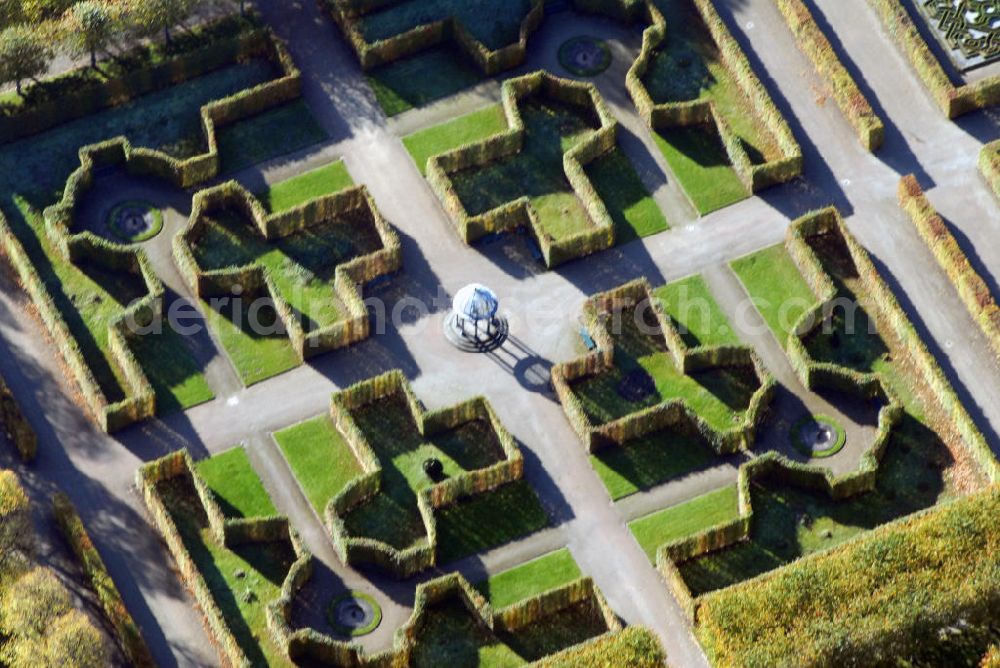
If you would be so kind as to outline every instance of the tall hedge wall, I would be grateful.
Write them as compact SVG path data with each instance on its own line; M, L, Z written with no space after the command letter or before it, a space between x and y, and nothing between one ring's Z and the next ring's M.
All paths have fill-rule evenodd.
M826 36L820 28L803 0L775 0L789 27L795 36L800 49L812 62L818 74L825 79L831 88L833 96L842 112L855 131L862 145L870 151L875 151L882 145L884 138L884 125L853 78L841 62Z
M17 450L22 461L28 462L34 459L37 453L37 434L23 413L15 397L1 375L0 378L0 425Z
M586 165L613 150L617 141L617 123L595 86L556 77L542 70L506 81L502 84L502 104L509 128L484 140L464 145L449 152L429 158L426 172L427 180L464 240L469 243L488 234L526 228L538 244L546 264L550 268L569 260L611 247L615 243L614 221L585 171ZM463 170L485 166L511 158L523 150L526 133L519 109L521 101L534 96L541 96L584 109L600 120L599 128L563 155L564 172L574 192L586 209L592 227L557 240L546 234L542 228L535 208L525 196L478 215L470 216L456 191L451 175Z
M489 491L522 479L524 467L523 456L516 443L486 399L477 397L457 405L431 412L426 411L401 371L395 370L354 385L333 395L331 403L331 418L362 468L362 474L350 482L326 507L325 516L338 556L348 564L373 564L400 578L407 578L436 564L437 526L435 512L462 499ZM406 549L398 549L375 539L350 534L344 519L351 511L381 492L382 467L377 455L354 419L352 411L396 394L405 396L412 417L420 432L429 437L477 420L487 420L501 445L504 457L501 461L487 467L462 473L417 492L417 505L428 539Z
M234 285L264 290L273 301L282 324L300 360L363 340L370 335L370 321L363 300L360 285L398 271L401 265L401 245L397 234L378 209L366 188L361 186L316 198L285 211L269 214L261 202L234 180L196 193L188 225L173 241L173 256L182 276L195 294L203 298L231 295ZM346 309L346 316L334 323L306 331L301 321L277 289L269 271L261 264L236 265L204 271L197 262L193 251L203 237L208 220L215 213L226 209L239 211L256 229L261 238L267 241L276 241L330 223L345 224L359 217L371 225L380 240L381 248L338 265L334 273L334 288Z
M898 190L898 198L901 206L909 215L917 230L954 286L973 319L977 323L996 354L1000 357L1000 310L988 285L970 263L965 253L942 218L936 212L912 174L901 178Z
M82 567L83 571L98 599L125 657L132 666L143 668L156 666L139 628L129 612L99 553L93 544L80 517L69 498L60 492L53 497L53 511L58 527Z
M585 448L591 453L607 447L628 447L628 442L667 427L699 435L721 455L751 448L756 431L772 399L776 382L757 355L749 348L741 346L688 347L660 301L654 297L647 279L635 280L610 291L594 295L584 303L583 318L587 330L597 345L596 350L582 357L553 366L550 379L569 421L584 442ZM576 382L614 369L615 345L608 324L627 313L633 313L647 305L654 314L668 351L679 372L686 373L717 366L752 366L760 386L754 393L743 419L725 431L714 429L682 400L671 400L630 414L602 425L593 424L572 387Z

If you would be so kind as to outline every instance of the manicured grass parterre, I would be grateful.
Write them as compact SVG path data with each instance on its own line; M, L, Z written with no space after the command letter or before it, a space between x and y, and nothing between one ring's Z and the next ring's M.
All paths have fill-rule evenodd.
M789 255L782 243L736 260L731 263L732 268L743 284L758 310L780 343L784 347L794 326L806 311L816 303L817 299Z
M668 223L663 213L652 197L624 152L620 148L586 165L586 172L614 220L616 243L622 243L668 230Z
M227 517L238 518L267 517L278 514L259 477L252 467L245 449L241 447L235 447L223 453L213 456L198 463L196 468L199 474L214 494L217 501Z
M738 509L738 494L736 486L728 486L691 500L632 521L628 525L639 544L651 561L655 563L657 550L666 543L692 535L711 527L737 518L739 514Z
M214 333L240 378L247 387L297 367L301 362L288 337L281 331L280 322L273 307L267 303L268 296L263 290L252 293L243 293L238 303L235 298L202 300L201 307L209 327ZM257 333L244 323L256 322L262 325ZM250 314L250 304L255 303L264 305L255 310L254 319Z
M272 185L255 195L272 214L295 207L315 198L341 191L354 183L343 161L339 160Z
M476 585L477 589L483 594L496 611L541 593L564 585L577 579L583 575L568 549L564 548L535 559L508 570L499 573Z
M613 335L616 347L614 368L574 383L572 387L590 418L596 424L603 424L642 409L672 399L682 399L715 429L724 430L732 427L749 407L753 393L758 389L759 383L753 367L720 367L687 374L680 372L668 352L662 335L649 335L640 330L634 318L624 316L621 320L620 332ZM631 398L620 391L625 377L634 378L638 376L649 379L652 391L643 398ZM652 331L657 326L650 321L648 328Z
M803 338L807 355L817 362L828 362L863 373L875 373L896 392L905 411L898 425L892 430L876 476L874 489L836 502L831 495L776 481L773 476L753 481L750 490L754 515L748 540L679 564L680 574L694 595L728 587L802 557L834 546L879 525L953 499L982 485L982 472L970 462L964 445L957 442L950 421L955 416L942 414L932 401L925 377L913 367L914 346L903 344L896 328L875 325L868 314L883 312L889 305L875 301L843 234L835 228L803 236L802 242L811 250L835 286L837 304L831 324L817 327ZM788 297L788 281L750 280L754 293L775 304ZM766 275L756 266L749 275L754 279Z
M479 666L498 668L521 666L561 651L607 632L608 627L593 599L586 599L515 631L492 630L480 622L461 601L454 598L431 604L427 609L427 616L418 633L410 665L415 667L464 666Z
M362 472L356 458L328 415L322 415L275 433L274 437L308 500L319 516L323 518L327 503L343 489L345 485Z
M705 215L747 198L749 193L733 169L719 137L713 129L699 126L663 128L653 132L653 139L699 214Z
M232 267L258 266L264 268L279 294L290 306L306 333L331 326L347 316L347 311L334 280L337 267L353 259L383 249L382 243L370 210L356 210L315 224L274 240L265 239L254 221L227 208L202 215L197 222L201 228L191 251L200 269L207 271ZM302 363L286 335L266 289L207 299L208 320L245 384L250 385L287 370Z
M463 145L485 139L508 128L502 105L493 105L480 110L427 129L416 132L403 139L404 145L422 174L426 172L427 161L431 156L441 154Z
M718 462L718 454L701 439L666 429L626 442L620 446L605 448L590 456L591 464L605 486L612 500L616 500L699 470L708 468Z
M653 291L654 297L659 299L665 310L677 327L688 347L741 345L741 341L724 313L712 295L704 279L699 274L669 283Z
M481 82L485 78L466 57L455 49L436 47L381 66L367 72L367 78L378 103L388 117L446 98Z
M374 538L401 550L427 539L423 522L417 508L416 492L436 483L424 472L423 461L433 458L442 462L444 479L502 461L503 450L491 425L482 418L429 438L421 435L402 393L395 393L351 412L361 433L366 437L382 466L382 485L380 493L351 511L344 519L351 535ZM477 495L438 511L438 561L442 563L510 540L547 524L548 520L529 485L513 483L483 495Z

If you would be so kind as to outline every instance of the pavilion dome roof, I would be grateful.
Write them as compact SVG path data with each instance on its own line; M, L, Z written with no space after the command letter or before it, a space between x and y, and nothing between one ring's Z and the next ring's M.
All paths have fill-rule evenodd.
M465 286L457 292L453 300L452 310L456 315L473 320L484 320L492 318L497 312L499 304L496 294L487 287L476 283Z

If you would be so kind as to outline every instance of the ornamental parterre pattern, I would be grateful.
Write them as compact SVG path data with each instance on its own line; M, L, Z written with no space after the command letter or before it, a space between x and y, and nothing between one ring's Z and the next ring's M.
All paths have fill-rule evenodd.
M1000 59L1000 0L916 0L929 24L960 69L968 69Z

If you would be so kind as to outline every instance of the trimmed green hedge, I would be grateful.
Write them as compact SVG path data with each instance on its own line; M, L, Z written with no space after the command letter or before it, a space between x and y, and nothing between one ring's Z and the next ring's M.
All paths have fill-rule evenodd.
M437 550L437 521L435 512L462 499L493 490L522 479L524 466L523 456L512 437L485 398L478 397L454 406L430 412L426 411L401 371L395 370L354 385L332 396L331 416L364 472L354 479L327 504L325 516L338 556L347 564L375 564L399 578L407 578L436 564ZM375 538L352 536L348 530L344 519L349 512L381 492L382 466L378 457L352 416L353 411L393 394L402 394L406 399L410 413L421 434L431 436L476 420L486 420L497 437L504 454L504 459L488 467L465 472L417 492L417 505L428 541L406 549L397 549Z
M996 354L1000 357L1000 310L989 287L970 263L965 253L954 237L946 224L930 203L913 175L908 175L901 179L898 190L898 198L901 206L909 215L917 230L954 286L973 319L977 323Z
M37 434L23 413L20 406L4 379L0 375L0 424L16 448L22 461L27 462L32 461L37 453Z
M775 184L787 182L801 174L803 165L802 151L785 120L755 73L738 43L732 36L711 0L690 0L718 48L721 60L729 70L763 124L775 139L782 157L762 164L754 164L740 140L712 101L698 100L655 104L643 80L656 54L666 38L666 19L653 0L645 0L645 18L650 26L644 31L642 48L626 77L626 86L640 115L653 130L672 127L683 127L711 123L717 128L720 138L734 169L746 188L753 193Z
M152 667L156 665L139 629L128 610L99 553L92 543L84 525L71 501L65 494L57 493L53 498L53 513L61 532L75 555L100 603L106 617L115 633L117 641L130 665L142 667Z
M149 295L128 307L109 327L109 347L112 359L124 379L125 399L109 404L81 350L43 281L5 218L0 214L0 242L80 389L83 398L101 429L111 432L155 415L156 394L132 351L129 342L133 329L128 323L145 326L162 317L164 287L152 269L144 252L100 238L89 231L78 232L73 228L78 200L93 186L95 170L112 165L121 166L130 174L155 176L183 189L215 177L219 168L216 129L296 98L301 92L300 74L282 43L269 30L256 29L236 37L228 63L250 57L268 57L278 64L283 73L281 77L204 106L201 110L202 123L207 139L208 151L182 161L152 149L134 147L123 137L80 148L80 165L67 180L60 202L47 208L44 213L46 232L53 244L69 263L84 259L132 273L146 285Z
M745 346L706 346L689 348L659 299L655 298L646 279L638 279L613 290L595 295L586 301L583 309L585 326L597 345L595 350L583 357L555 365L551 372L551 381L569 421L584 442L587 452L592 453L607 447L627 447L627 442L668 427L698 434L720 454L729 454L750 448L775 391L776 382L757 355ZM572 387L575 382L615 368L615 345L607 324L612 314L638 309L646 303L655 316L677 370L685 374L714 367L752 365L760 386L754 393L742 421L725 431L715 430L683 400L671 400L633 413L603 425L594 425Z
M594 85L558 78L542 70L506 81L502 84L502 101L509 128L480 142L474 142L429 159L426 171L427 180L467 244L491 233L510 231L522 227L527 228L539 246L546 264L550 268L569 260L609 248L615 243L614 221L585 171L586 165L615 149L617 142L617 122ZM476 216L469 214L456 191L451 174L474 167L482 167L517 154L523 150L526 133L519 107L522 100L535 95L547 97L565 104L584 108L599 120L600 128L563 155L564 172L573 190L584 206L594 227L556 240L544 232L533 207L525 196Z
M948 118L955 118L969 112L987 108L1000 104L1000 76L994 75L973 83L955 86L914 23L906 7L900 0L868 0L881 20L886 31L904 53L935 101Z
M832 90L834 98L847 120L853 126L862 145L869 151L876 151L883 143L885 130L883 122L877 115L853 78L841 62L826 36L816 23L804 0L775 0L789 27L795 36L800 49L812 62L818 74L826 79Z
M193 292L201 298L230 295L234 286L251 287L262 286L273 301L278 315L300 361L366 339L370 334L370 320L363 300L360 285L398 271L401 265L401 247L398 235L382 215L365 186L354 187L313 199L289 209L269 214L261 201L234 180L196 193L188 225L173 239L173 256L181 274ZM372 225L381 243L381 248L371 253L356 257L336 267L333 282L335 291L346 307L347 316L327 326L305 330L302 321L277 289L269 271L258 263L207 270L200 268L193 251L205 232L206 221L213 212L226 209L237 210L250 221L264 240L273 241L305 232L314 227L361 217Z
M446 43L452 43L476 65L486 76L492 76L520 65L524 63L528 39L540 26L543 20L545 0L531 0L531 9L522 21L517 42L492 50L478 40L454 17L417 26L410 30L391 37L370 42L365 39L361 26L363 16L392 4L392 0L359 1L355 0L321 0L355 51L362 67L366 71Z
M698 609L697 634L714 665L894 665L918 648L926 637L937 637L939 630L955 624L993 623L1000 603L1000 569L995 555L1000 551L1000 529L995 519L1000 511L1000 491L995 488L882 526L843 545L755 579L702 597Z

